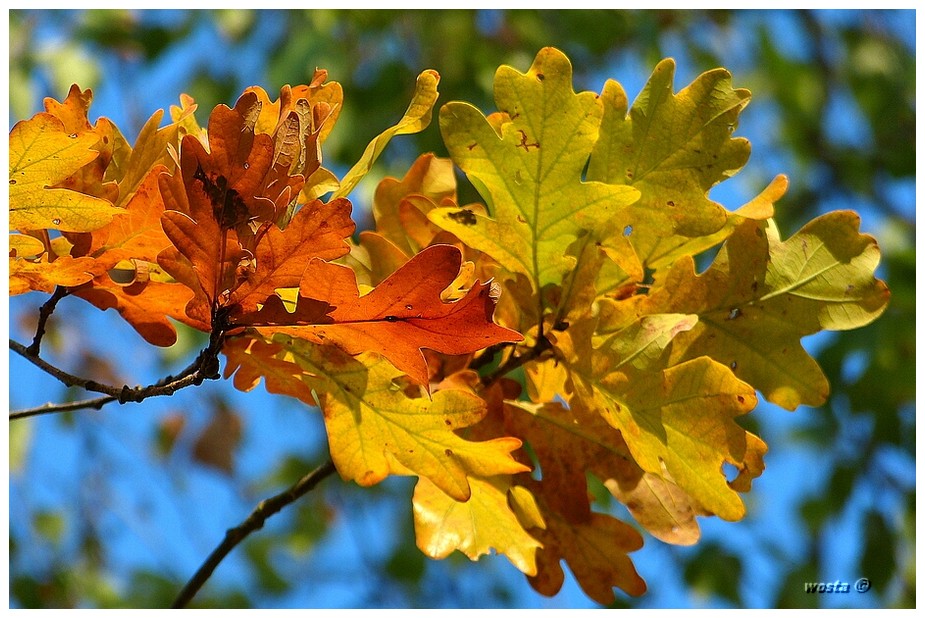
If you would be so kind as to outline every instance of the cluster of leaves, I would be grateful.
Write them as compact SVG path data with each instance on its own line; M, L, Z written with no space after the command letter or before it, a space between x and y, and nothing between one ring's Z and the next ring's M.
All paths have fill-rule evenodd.
M74 87L63 103L46 99L46 111L16 125L10 134L10 229L10 293L59 291L117 311L150 343L166 347L176 340L175 322L209 333L210 378L217 375L217 354L226 356L224 373L241 390L264 386L322 409L333 463L342 478L370 486L393 474L419 477L412 501L417 545L435 559L459 550L473 559L493 550L506 555L540 593L552 595L562 586L564 559L587 595L603 604L614 602L614 586L636 596L646 591L627 554L642 546L642 535L632 524L593 509L589 475L599 480L646 531L667 543L692 544L699 538L697 515L739 520L746 514L741 496L763 469L764 442L736 422L763 397L788 409L825 401L828 382L799 339L814 332L862 327L884 312L890 292L874 276L880 250L852 212L829 212L783 241L771 217L787 181L779 176L757 197L732 213L706 196L711 188L746 165L750 144L731 134L749 97L722 68L704 74L675 94L672 60L661 61L631 109L621 85L609 80L601 94L573 91L571 65L562 52L546 47L526 73L502 66L494 77L497 111L486 116L468 103L448 103L440 111L440 128L451 160L423 154L402 179L383 179L372 202L376 229L354 236L348 195L394 135L425 129L437 97L435 72L421 73L414 99L400 122L373 140L358 163L340 180L322 166L321 148L339 116L343 90L319 70L309 86L284 87L275 102L257 86L244 92L233 108L216 106L205 130L196 123L194 101L184 96L164 128L158 111L143 128L133 148L105 118L89 123L90 92ZM457 204L453 163L466 174L486 204Z

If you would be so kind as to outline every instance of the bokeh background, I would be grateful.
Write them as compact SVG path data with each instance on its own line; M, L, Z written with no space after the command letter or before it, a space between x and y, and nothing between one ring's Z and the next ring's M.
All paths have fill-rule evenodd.
M371 138L402 116L418 72L429 67L441 73L441 101L465 100L492 111L491 79L500 63L525 71L538 49L549 44L565 51L574 64L576 89L601 90L607 77L619 80L633 98L658 60L669 55L678 61L676 91L705 70L724 65L754 95L736 133L753 141L752 160L740 174L710 193L732 210L755 194L778 173L787 173L792 187L776 212L784 237L821 212L847 208L861 212L862 230L877 236L884 255L879 272L892 289L892 302L883 318L859 331L822 334L803 340L832 381L832 398L824 407L790 413L762 402L745 422L770 445L766 471L746 497L749 513L741 523L702 519L703 540L693 547L671 547L651 538L632 556L650 591L638 600L619 594L617 605L636 607L915 607L915 12L911 11L540 11L503 10L303 11L60 11L10 10L9 125L40 110L43 97L63 98L72 82L94 91L91 119L106 115L132 140L151 112L177 103L181 91L197 99L201 124L214 104L231 104L247 85L261 85L272 94L283 84L307 83L318 66L345 87L345 108L325 150L325 164L342 174ZM260 500L279 491L327 458L323 424L317 411L258 389L243 395L220 381L143 403L10 422L9 575L10 607L165 607L230 526L239 524ZM593 607L569 575L560 595L540 597L504 558L428 560L414 547L409 479L393 479L367 490L332 478L253 535L220 566L195 603L212 607ZM186 365L203 343L197 334L183 331L177 346L153 350L117 317L70 298L59 304L43 353L58 366L111 383L149 383ZM396 138L368 180L351 195L362 228L375 182L387 175L402 176L418 152L446 153L435 125L419 136ZM10 354L10 410L82 397ZM10 337L29 342L43 295L33 293L10 300ZM803 582L854 581L863 575L873 582L868 594L807 595ZM597 507L627 516L623 508L603 496ZM464 185L461 203L478 198Z

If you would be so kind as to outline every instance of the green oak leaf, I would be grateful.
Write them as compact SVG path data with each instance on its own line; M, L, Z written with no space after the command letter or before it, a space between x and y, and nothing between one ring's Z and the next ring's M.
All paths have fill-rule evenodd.
M640 195L634 188L597 182L582 182L582 173L597 137L603 110L597 94L590 92L575 93L572 88L572 68L567 58L558 49L543 48L525 75L508 66L499 67L495 79L495 99L501 113L487 117L468 103L452 102L440 109L440 125L444 140L455 163L463 170L488 203L491 216L484 216L463 208L437 208L428 213L431 220L472 247L490 255L509 271L526 275L536 292L548 284L558 284L575 263L574 257L565 256L566 250L582 231L609 226Z
M641 197L630 209L631 239L641 258L646 261L657 239L677 235L691 237L709 235L721 229L726 221L726 209L706 196L711 187L734 174L745 165L750 153L750 144L746 139L731 137L740 113L750 99L749 90L732 88L730 73L724 69L715 69L704 73L677 94L673 93L674 61L667 58L658 64L642 92L638 95L629 112L627 95L619 83L608 79L601 96L604 111L599 138L594 148L588 168L588 179L630 185L641 191Z

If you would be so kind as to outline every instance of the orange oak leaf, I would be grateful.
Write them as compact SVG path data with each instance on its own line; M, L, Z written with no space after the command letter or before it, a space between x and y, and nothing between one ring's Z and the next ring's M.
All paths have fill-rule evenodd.
M95 277L87 286L74 290L74 294L89 302L101 310L116 309L125 320L149 343L163 347L173 345L177 339L176 329L168 318L172 317L202 330L208 330L208 326L195 322L182 313L182 309L191 298L193 292L187 287L177 283L166 283L158 281L139 281L126 286L115 283L107 272Z
M46 254L38 259L26 259L12 256L9 260L9 295L17 295L32 291L37 291L49 293L53 292L56 286L73 286L82 284L93 278L91 271L94 265L93 260L86 258L73 258L69 256L61 256L50 262Z
M339 198L327 203L316 200L298 210L286 228L282 230L271 224L254 249L255 269L244 271L244 278L231 294L229 303L234 305L236 314L255 312L277 288L293 288L299 286L305 266L314 258L330 260L343 256L350 250L345 240L354 232L355 225L350 215L352 206L345 198Z
M234 285L237 266L245 257L234 230L222 230L218 220L213 216L212 203L200 184L190 186L190 215L170 209L162 215L163 230L174 246L166 248L158 256L158 264L178 281L193 290L194 295L184 309L190 318L205 325L205 330L211 330L213 311L220 305L221 298ZM162 178L162 188L165 183Z
M162 229L161 217L165 209L160 194L158 183L159 176L167 171L166 167L158 165L150 169L126 205L124 214L115 218L108 224L92 232L71 236L74 246L71 251L72 256L88 256L95 259L99 270L108 270L122 260L134 259L154 262L160 252L172 244Z
M282 301L277 297L271 297L263 309L247 319L235 323L252 326L266 337L281 333L319 343L331 343L353 355L367 350L379 352L419 384L428 384L427 366L421 348L427 348L446 354L467 354L498 343L521 341L520 333L495 325L492 320L495 303L490 292L491 283L476 283L460 301L444 304L439 295L456 277L461 265L461 254L457 248L447 245L435 245L422 251L365 296L360 295L352 269L314 259L304 271L296 312L285 319ZM317 307L306 311L303 319L299 314L301 304L312 300L329 304L334 309L319 317Z
M551 597L560 590L565 578L560 561L565 560L582 589L590 598L603 605L611 605L615 600L613 586L618 587L634 596L642 595L646 590L646 584L638 574L627 553L642 548L642 538L633 527L611 516L592 512L585 521L570 521L557 513L547 516L545 529L533 528L528 531L544 546L536 551L537 575L527 579L538 592ZM543 497L537 496L538 504L543 505Z

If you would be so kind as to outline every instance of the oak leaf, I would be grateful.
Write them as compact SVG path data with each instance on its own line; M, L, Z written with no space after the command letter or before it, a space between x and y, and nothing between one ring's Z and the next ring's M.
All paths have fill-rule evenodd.
M519 341L523 337L516 332L496 325L491 319L495 304L488 283L478 283L462 299L452 303L442 302L440 295L455 279L460 269L461 259L459 250L449 245L435 245L424 250L364 296L360 296L355 274L349 268L315 259L310 262L303 273L299 300L294 314L287 315L279 298L271 297L262 309L249 318L235 321L238 325L250 325L263 335L284 334L318 343L333 344L353 355L366 351L377 351L419 384L428 384L427 367L420 348L427 348L447 354L467 354L497 343ZM310 307L300 315L302 304L323 302L333 308L329 313L319 313L318 308Z
M282 371L279 364L272 365L273 387L289 394L301 392L301 387L293 387L290 382L300 380L313 389L324 415L332 458L341 476L365 486L378 483L390 474L415 474L427 478L448 495L458 500L467 500L471 495L469 476L485 477L522 472L527 468L510 457L510 453L522 444L515 438L501 438L480 442L469 442L453 432L479 422L486 412L485 402L470 392L456 389L435 391L431 397L410 398L396 381L402 374L377 354L365 353L354 358L333 346L321 346L286 337L277 337L275 342L282 348L261 346L255 352L270 352L275 360L293 364L300 369ZM245 364L228 363L225 376L245 367L245 378L234 378L237 388L252 389L263 374L263 361L256 359ZM242 356L238 348L231 360Z
M432 115L432 109L438 97L437 87L440 77L436 71L427 70L418 75L412 100L401 119L397 123L374 138L368 145L360 159L343 177L333 197L346 197L370 170L393 136L418 133L429 126Z
M596 94L589 92L575 93L572 89L572 68L567 58L556 49L543 48L526 75L503 65L495 76L495 99L501 113L487 118L468 103L453 102L443 106L440 116L441 131L452 158L488 201L491 218L458 209L438 208L429 213L430 219L472 247L487 253L510 271L525 274L536 292L549 283L557 284L574 265L574 259L565 255L565 250L581 231L607 225L639 197L639 192L631 187L582 181L583 170L597 138L603 110Z
M438 489L434 484L424 478L417 482L412 499L417 546L430 558L441 559L458 549L472 561L493 551L504 554L522 573L536 575L535 551L542 545L527 532L509 502L511 483L509 477L493 477L488 479L470 478L471 497L466 502L459 502Z
M22 230L49 229L78 232L91 231L104 225L123 210L115 207L107 200L64 188L53 188L99 156L99 152L90 149L97 141L97 136L91 133L79 134L66 132L63 123L50 113L38 113L31 120L18 122L10 132L10 217L9 221L10 229Z
M750 99L749 90L732 88L730 74L724 69L714 69L703 74L678 93L673 93L674 61L666 58L657 65L645 87L627 113L627 97L622 87L613 80L607 80L601 97L604 109L600 138L596 142L588 168L588 179L634 186L642 195L630 209L626 224L632 226L631 240L645 262L657 238L676 235L692 237L714 233L722 227L726 218L726 211L721 205L707 198L706 194L712 186L733 175L745 165L750 153L750 144L743 138L733 138L730 134L737 124L739 115Z
M543 472L543 483L572 489L556 492L557 499L564 499L568 504L549 503L553 507L563 507L570 512L578 503L590 508L585 474L594 474L647 531L665 542L686 545L695 543L701 534L695 516L710 514L674 483L657 474L647 472L636 464L620 432L609 425L597 414L580 414L580 410L567 408L557 402L538 404L511 402L505 408L510 432L531 445Z
M690 316L647 316L608 338L597 338L592 349L591 340L576 336L572 329L560 335L557 345L563 352L569 372L570 405L583 414L598 413L612 426L620 431L634 460L644 471L664 477L676 484L707 510L727 520L740 520L745 511L741 498L729 487L721 469L724 462L744 469L747 449L746 431L734 422L735 417L746 413L758 403L753 389L739 380L729 368L707 357L701 357L676 365L667 362L665 350L673 340L697 322Z
M782 242L774 222L745 221L737 227L706 272L697 276L691 258L679 259L648 296L640 296L618 308L619 323L650 312L682 312L698 315L698 324L687 333L683 333L673 342L672 363L705 355L731 368L738 377L755 386L772 402L792 410L801 404L820 405L828 397L828 383L817 363L801 347L800 338L824 329L837 330L856 328L871 322L884 311L890 295L884 283L873 276L881 255L874 238L858 232L859 220L855 212L831 212L810 222L788 240Z

